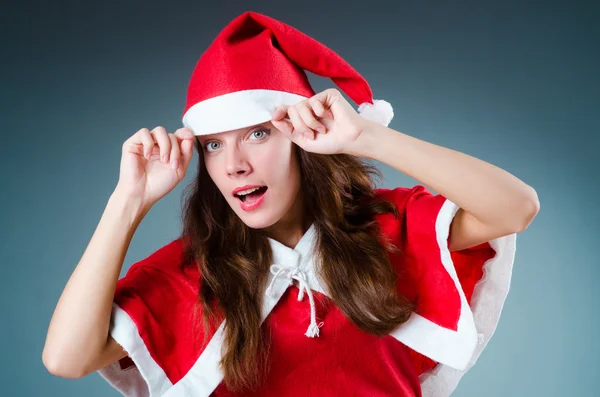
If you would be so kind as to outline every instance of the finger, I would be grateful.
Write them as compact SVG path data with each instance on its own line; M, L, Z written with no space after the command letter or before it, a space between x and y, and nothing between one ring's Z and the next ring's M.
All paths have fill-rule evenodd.
M137 131L124 142L122 146L123 151L133 153L144 157L144 144L142 140L143 131L149 132L148 128L142 128Z
M316 95L309 99L309 103L311 106L313 111L316 116L321 118L325 115L326 110L323 104Z
M194 141L191 139L186 139L181 142L181 153L182 151L181 161L183 164L183 170L186 170L192 157L193 151Z
M171 150L171 141L167 133L165 128L162 126L157 126L151 131L159 147L159 157L161 162L168 164L170 160L169 158Z
M309 100L315 111L315 113L319 118L334 119L333 114L330 109L331 106L336 99L336 95L338 92L334 89L329 89L318 93L313 96Z
M168 136L170 140L171 144L169 160L171 168L172 168L176 171L177 171L181 162L180 161L181 151L180 153L179 143L177 137L173 134L169 134Z
M295 105L288 109L288 114L293 125L294 129L292 136L296 135L297 136L303 136L308 139L314 139L314 133L302 120Z
M315 96L314 96L308 100L313 109L313 113L320 119L327 119L334 120L333 113ZM323 133L327 133L326 125L325 128L325 132ZM322 122L320 123L324 125L324 124Z
M271 122L274 126L276 128L289 138L293 137L292 136L293 131L293 127L291 123L283 117L279 117L280 119L278 120L272 119ZM279 105L278 109L286 109L286 116L287 114L287 106L283 105ZM276 111L277 112L277 108Z
M306 102L303 104L299 104L297 107L298 112L304 124L313 130L316 130L321 133L325 133L325 126L315 118L312 108L311 104Z
M272 116L272 120L282 120L287 115L287 111L290 105L286 105L282 104L282 105L277 106Z
M197 138L192 129L187 127L183 127L176 130L174 134L179 142L181 155L180 158L180 163L183 162L184 169L187 169L188 164L191 159L193 153L193 149L195 142Z
M193 132L190 128L184 127L178 129L174 132L175 136L181 140L186 139L193 139L195 136Z
M148 132L148 129L144 127L137 131L130 137L124 142L124 144L139 145L140 145L144 142L141 141L141 133L143 130L147 130Z
M139 131L139 137L141 141L143 148L143 154L146 159L150 160L155 143L152 135L149 129L144 128Z

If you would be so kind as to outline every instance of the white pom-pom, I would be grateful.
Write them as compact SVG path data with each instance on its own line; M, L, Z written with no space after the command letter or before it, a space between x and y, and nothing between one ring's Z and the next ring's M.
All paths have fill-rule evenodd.
M359 106L358 111L359 115L368 120L376 122L385 126L388 126L394 116L393 109L390 103L384 100L374 100L373 104L366 102Z

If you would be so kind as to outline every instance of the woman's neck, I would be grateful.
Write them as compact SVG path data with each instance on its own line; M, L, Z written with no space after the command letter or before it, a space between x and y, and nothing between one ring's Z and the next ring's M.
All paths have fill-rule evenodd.
M304 203L300 194L298 198L294 203L286 215L273 225L265 229L268 236L269 237L292 249L296 246L302 237L310 227L314 220L312 216L304 208Z

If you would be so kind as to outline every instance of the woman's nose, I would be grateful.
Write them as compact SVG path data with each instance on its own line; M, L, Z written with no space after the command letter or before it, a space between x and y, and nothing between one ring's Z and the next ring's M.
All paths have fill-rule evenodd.
M248 173L250 168L249 164L243 152L237 148L231 148L225 153L226 157L226 169L227 173L231 176L238 175L242 175Z

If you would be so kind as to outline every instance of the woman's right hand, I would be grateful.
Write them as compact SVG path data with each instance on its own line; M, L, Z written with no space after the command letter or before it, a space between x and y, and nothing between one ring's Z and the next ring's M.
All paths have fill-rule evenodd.
M174 133L167 133L164 127L158 126L152 130L143 127L123 143L119 178L117 189L128 197L138 200L144 208L149 208L173 189L184 177L193 153L194 133L188 128L180 128Z

